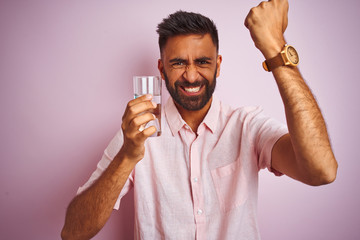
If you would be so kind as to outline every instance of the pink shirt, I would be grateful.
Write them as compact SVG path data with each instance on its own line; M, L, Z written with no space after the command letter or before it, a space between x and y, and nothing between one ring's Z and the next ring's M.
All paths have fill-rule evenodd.
M287 132L286 126L264 116L261 109L257 107L245 107L233 109L222 103L214 97L211 107L203 122L199 125L197 136L180 116L171 98L167 101L162 113L162 135L158 137L151 137L146 140L146 151L144 159L137 164L124 187L114 208L119 209L120 200L133 186L134 190L135 212L135 239L209 239L260 239L257 221L258 172L261 168L268 168L271 172L271 150L276 141ZM98 178L120 149L123 140L122 131L119 131L107 148L95 171L89 180L78 192L82 191Z

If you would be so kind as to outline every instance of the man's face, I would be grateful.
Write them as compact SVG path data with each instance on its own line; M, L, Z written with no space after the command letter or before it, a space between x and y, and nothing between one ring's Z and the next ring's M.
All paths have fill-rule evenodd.
M213 43L210 34L204 35L182 35L170 38L168 40L162 52L162 59L159 60L158 66L163 79L165 79L167 89L178 107L182 107L186 110L195 111L203 109L210 101L216 85L216 79L219 75L221 60L221 56L217 54L216 48Z

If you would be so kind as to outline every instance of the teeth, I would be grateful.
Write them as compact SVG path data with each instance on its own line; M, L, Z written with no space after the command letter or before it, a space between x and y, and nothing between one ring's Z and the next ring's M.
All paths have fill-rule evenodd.
M199 91L200 89L200 85L199 87L191 88L184 88L186 92L194 93Z

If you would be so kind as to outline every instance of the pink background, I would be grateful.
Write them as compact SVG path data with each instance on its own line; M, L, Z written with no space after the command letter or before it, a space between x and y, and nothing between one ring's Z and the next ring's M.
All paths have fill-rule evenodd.
M44 0L22 1L1 0L0 5L0 139L0 239L59 239L67 205L77 190L90 176L108 143L120 126L124 106L132 97L132 75L158 74L156 66L159 55L157 43L156 26L168 14L180 9L200 12L212 18L218 26L220 38L220 52L224 57L216 95L233 106L250 105L262 105L267 114L285 122L281 99L271 75L261 69L262 56L253 44L243 22L250 8L257 5L259 1L195 1L191 0L173 1L94 1L54 1ZM310 187L285 177L277 178L266 171L260 172L259 207L259 220L263 239L360 239L360 189L357 182L360 164L359 153L359 71L358 61L360 53L360 1L317 0L290 1L289 25L286 35L288 42L297 47L301 60L300 69L317 98L326 120L334 151L339 163L338 177L335 183L320 187ZM133 213L130 193L123 200L120 211L114 213L105 227L94 239L131 239L133 235Z

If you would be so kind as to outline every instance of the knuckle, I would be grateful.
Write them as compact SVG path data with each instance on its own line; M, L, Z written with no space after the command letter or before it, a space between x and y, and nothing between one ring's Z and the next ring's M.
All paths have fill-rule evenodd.
M122 116L122 121L124 122L126 118L126 117L128 114L128 109L125 109L125 110Z
M249 14L250 16L254 14L257 10L257 9L258 8L254 7L250 9Z
M129 124L130 126L134 128L138 125L138 121L137 118L134 118Z
M128 110L130 114L134 114L135 113L135 109L134 106L130 106L128 109Z
M128 109L133 105L132 102L133 101L129 101L127 104L126 108Z
M261 8L265 8L267 4L268 3L264 1L259 4L259 5Z
M255 7L251 9L250 12L250 16L251 20L253 20L257 18L259 14L260 9L258 8L260 7Z

